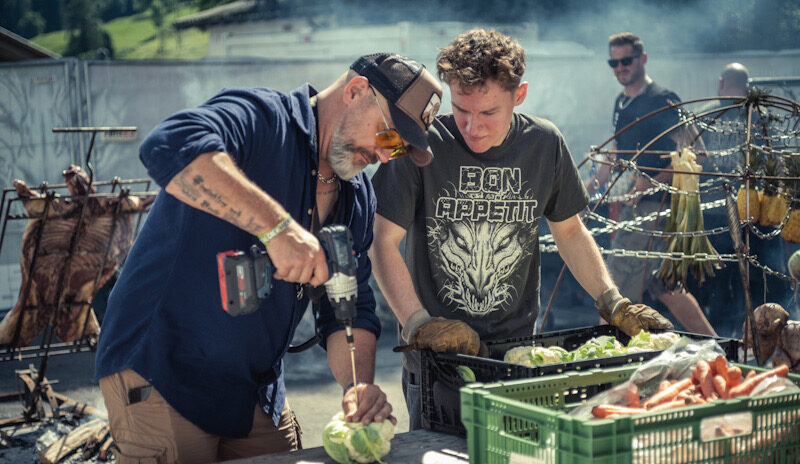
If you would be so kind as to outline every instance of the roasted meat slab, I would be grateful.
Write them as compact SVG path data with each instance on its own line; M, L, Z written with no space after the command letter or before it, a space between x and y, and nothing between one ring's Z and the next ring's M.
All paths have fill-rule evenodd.
M155 197L111 197L91 196L86 199L79 196L96 193L87 175L80 167L72 166L63 173L70 197L52 197L45 217L46 196L31 189L20 179L13 182L16 191L30 219L23 233L21 255L21 288L17 303L0 323L0 344L12 344L20 319L20 314L24 314L15 346L27 346L36 338L58 308L54 322L55 335L63 342L70 342L80 338L99 334L100 327L90 304L95 292L101 288L122 263L132 243L136 214L149 206ZM76 240L71 257L69 253L74 236ZM36 253L35 264L32 272L30 267Z

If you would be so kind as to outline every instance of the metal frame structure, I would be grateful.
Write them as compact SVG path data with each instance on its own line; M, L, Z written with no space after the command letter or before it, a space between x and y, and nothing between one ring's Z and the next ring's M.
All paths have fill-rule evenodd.
M17 375L22 385L22 391L0 395L0 402L21 398L23 405L23 416L15 418L0 420L0 427L36 421L48 416L59 415L59 407L65 403L73 405L73 413L77 408L87 413L87 407L54 392L45 376L48 360L52 356L92 351L96 349L97 337L93 334L87 335L86 331L92 313L90 301L67 301L66 293L70 286L73 262L79 242L87 231L87 213L92 200L117 199L113 208L110 234L102 252L102 262L95 275L91 294L95 295L107 264L118 221L125 215L133 214L137 215L132 231L132 240L137 235L143 214L149 207L134 211L122 211L123 200L134 194L141 197L154 196L156 192L150 192L151 179L122 180L117 177L110 181L94 182L94 172L90 159L97 132L136 131L136 127L77 127L73 128L54 128L53 132L88 132L92 134L85 162L91 185L97 188L111 190L105 193L89 193L81 195L59 194L67 188L67 184L48 185L46 182L35 188L42 194L41 200L44 204L42 213L37 215L15 214L23 200L16 193L14 188L4 188L0 202L0 253L4 244L9 221L26 220L41 220L36 234L33 254L27 270L28 278L20 292L18 301L23 303L16 325L12 342L7 345L0 345L0 362L4 362L35 358L41 360L38 369L30 365L29 369L17 370ZM71 233L68 250L57 253L65 256L62 272L56 279L56 304L27 305L38 261L45 256L39 245L47 222L61 218L50 214L54 201L74 203L77 207L69 211L70 217L79 217ZM81 336L73 342L54 342L53 336L55 332L57 316L77 306L89 306L81 327ZM49 311L47 322L39 336L39 343L31 346L17 346L26 314L32 311ZM42 401L50 406L52 413L45 412ZM131 192L133 186L141 187L141 192Z
M760 175L750 169L750 151L753 146L753 112L763 115L762 124L768 124L770 111L787 113L787 126L784 130L791 134L788 139L800 139L800 104L790 99L773 95L758 89L753 89L744 97L711 97L670 104L649 113L626 126L598 146L593 146L578 168L589 162L609 165L619 171L612 177L606 190L588 214L583 217L586 224L601 205L609 201L612 188L627 170L632 169L641 174L665 172L724 178L740 182L749 187L756 180L800 181L798 177ZM639 167L634 163L640 155L666 155L664 151L648 150L652 145L675 130L691 128L698 122L705 121L707 126L694 133L690 145L693 149L707 128L713 127L724 113L731 110L746 112L746 128L744 137L745 166L742 173L686 172L660 168ZM760 359L749 287L749 263L756 262L755 257L749 255L749 232L761 235L752 221L739 221L738 214L731 192L727 193L726 205L729 227L741 275L745 301L745 345L752 336L756 361L761 365L765 360ZM679 122L666 129L639 149L635 151L606 149L618 136L640 123L665 111L678 111L682 113ZM695 114L687 110L691 105L722 100L735 102ZM566 269L565 263L561 269L538 330L544 326ZM780 153L789 151L792 156L800 156L800 145L771 145L768 150ZM681 192L663 184L653 190L669 190L674 194L699 193L695 192ZM605 155L633 155L630 160L608 160ZM686 256L677 259L707 259L710 257ZM775 81L778 85L789 81L785 78ZM789 211L779 227L783 228L789 215ZM695 150L696 154L706 154L705 150ZM740 235L744 224L744 240ZM746 201L749 205L749 188ZM800 79L790 79L794 83Z

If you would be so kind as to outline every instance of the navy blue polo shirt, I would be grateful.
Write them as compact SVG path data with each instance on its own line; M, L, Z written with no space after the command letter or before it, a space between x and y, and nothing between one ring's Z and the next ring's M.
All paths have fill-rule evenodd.
M231 438L245 437L251 429L254 408L258 399L277 425L284 404L285 394L281 360L309 303L306 297L297 298L297 285L277 280L270 295L254 313L233 318L222 310L215 255L224 250L245 250L254 244L263 247L256 237L231 224L181 202L162 190L154 203L110 295L96 354L96 379L130 368L149 381L181 415L208 433ZM308 98L317 92L307 84L287 94L268 89L226 89L197 108L180 111L156 126L140 146L140 157L150 175L162 188L189 163L203 153L220 151L229 153L245 174L279 203L303 226L310 229L315 196L318 159L315 118ZM367 253L372 241L372 228L376 201L370 181L363 172L342 185L338 223L345 224L352 232L358 265L357 319L354 326L380 334L380 323L375 313L375 299L368 284L371 268ZM322 297L320 322L323 338L342 328L335 320L328 300Z

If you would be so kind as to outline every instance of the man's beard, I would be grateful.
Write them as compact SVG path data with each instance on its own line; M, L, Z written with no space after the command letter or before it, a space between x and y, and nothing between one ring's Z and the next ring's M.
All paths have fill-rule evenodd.
M346 116L340 125L333 134L328 154L328 161L336 175L343 180L348 180L354 177L367 166L360 160L356 163L356 154L362 154L366 160L371 160L376 156L362 147L356 146L352 139L347 134L348 123L349 121Z
M642 69L638 67L633 68L624 80L617 79L623 86L627 86L632 84L636 82L644 73Z

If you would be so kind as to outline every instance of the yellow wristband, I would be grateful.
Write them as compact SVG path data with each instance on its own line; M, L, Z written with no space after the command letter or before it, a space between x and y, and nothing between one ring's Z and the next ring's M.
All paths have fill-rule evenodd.
M281 221L269 231L266 233L257 235L258 238L266 247L271 240L288 227L292 220L292 218L289 214L286 218Z

